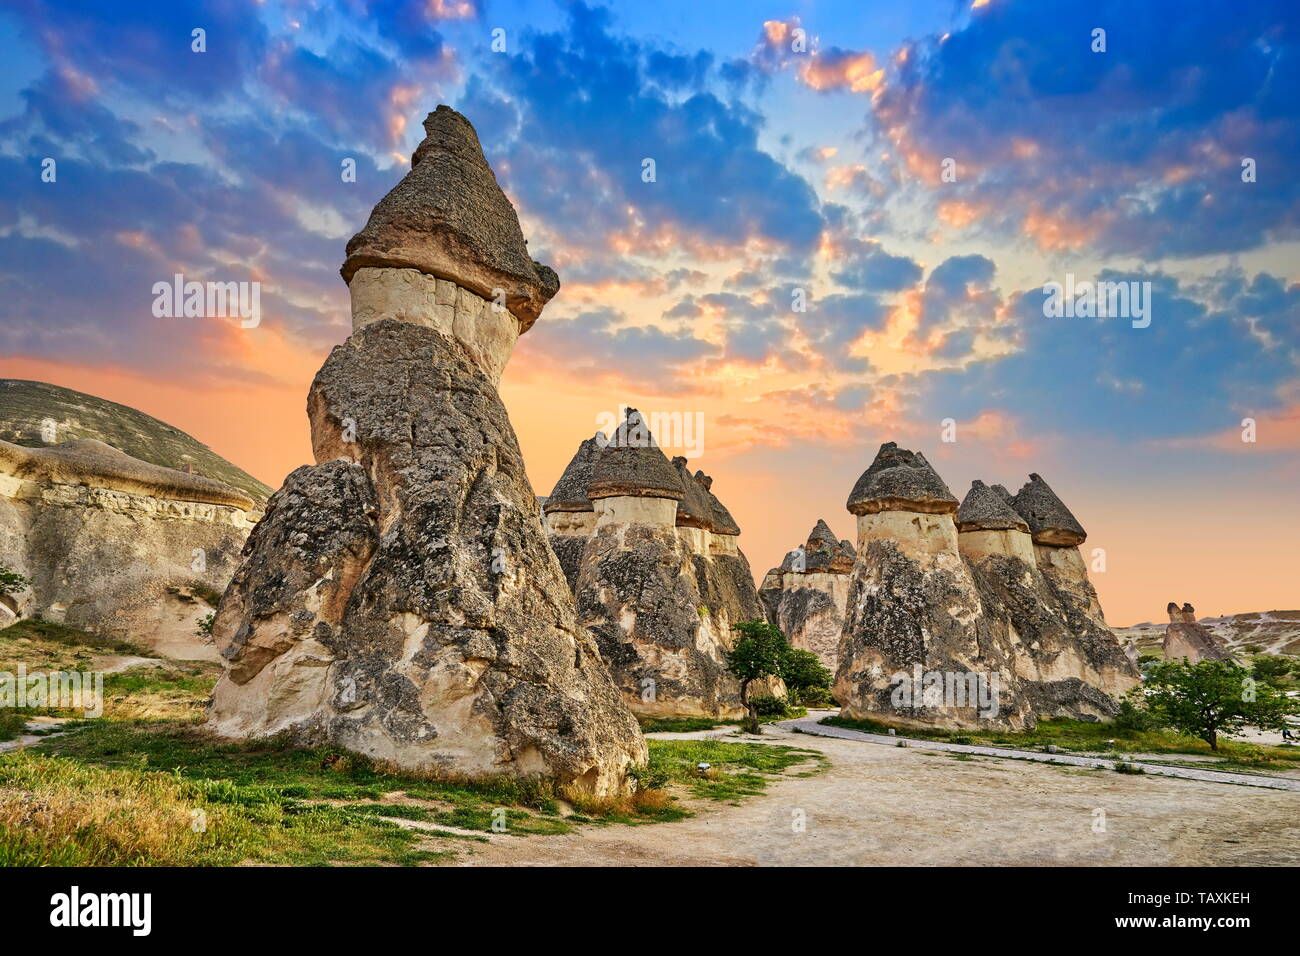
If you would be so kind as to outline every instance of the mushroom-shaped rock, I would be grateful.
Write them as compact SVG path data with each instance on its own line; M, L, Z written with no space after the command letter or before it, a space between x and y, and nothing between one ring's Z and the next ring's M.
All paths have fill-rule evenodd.
M1036 544L1067 547L1081 545L1086 539L1086 532L1074 516L1047 483L1037 473L1031 473L1030 478L1013 499L1014 510L1026 521Z
M951 514L957 510L958 503L948 487L921 453L899 448L895 442L883 443L869 468L860 476L849 497L847 507L852 514L861 515L887 511L905 511L936 514Z
M678 473L659 447L640 413L635 409L629 408L623 421L597 456L586 491L589 499L623 496L661 498L680 500L685 492Z
M463 115L442 104L424 120L426 136L413 155L409 172L375 207L365 227L348 242L342 276L349 284L359 268L408 268L452 282L488 300L497 302L503 294L505 308L518 319L521 333L529 328L560 286L555 271L531 259L515 210L501 189L484 155L474 128Z
M1000 484L995 484L990 487L1014 512L1014 498L1004 485Z
M824 520L819 519L809 536L804 547L805 557L805 570L812 572L848 573L852 571L855 554L850 542L839 540Z
M593 510L592 502L586 495L586 488L592 478L595 461L606 439L602 432L597 432L594 436L581 442L577 451L566 467L543 506L544 512L589 512Z
M990 487L980 480L974 480L957 513L958 530L962 532L984 530L1016 530L1027 533L1029 529L1025 520L1018 515L997 491L996 486Z
M676 522L678 526L691 527L712 530L714 523L714 511L710 494L692 475L687 467L687 459L679 456L672 459L672 464L677 470L684 493L677 507Z
M696 478L705 490L711 505L713 521L713 530L715 534L730 536L738 536L742 531L728 510L711 490L713 483L713 478L697 471Z

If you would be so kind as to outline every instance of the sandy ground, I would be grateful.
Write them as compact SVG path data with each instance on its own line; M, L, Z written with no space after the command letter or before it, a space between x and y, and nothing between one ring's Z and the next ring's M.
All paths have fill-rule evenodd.
M1300 796L1293 793L988 758L965 760L924 751L797 734L771 727L764 739L825 752L832 769L814 777L781 779L737 808L709 802L689 804L698 815L678 823L592 827L559 837L493 835L490 843L462 851L460 865L565 865L598 866L653 865L1048 865L1295 865L1300 863Z

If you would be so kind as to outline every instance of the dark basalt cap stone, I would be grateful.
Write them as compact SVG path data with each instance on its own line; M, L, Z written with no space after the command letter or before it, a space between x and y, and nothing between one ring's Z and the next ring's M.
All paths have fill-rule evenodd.
M1013 497L1007 489L1001 484L994 484L991 487L1006 504L1014 510Z
M959 532L981 530L1008 530L1029 531L1027 523L997 491L997 486L991 487L976 479L959 507L956 520Z
M741 530L728 510L711 490L713 482L712 477L706 475L701 471L697 471L695 478L705 490L711 504L713 519L713 533L724 535L739 535Z
M850 543L836 538L833 532L823 519L819 519L809 536L805 545L805 571L822 571L834 573L847 573L852 571L856 556L855 552Z
M957 499L921 453L899 448L895 442L883 443L871 465L859 478L847 501L847 509L856 516L892 510L942 514L957 512Z
M686 492L677 471L659 448L641 414L635 409L628 408L623 422L596 457L591 479L586 488L586 496L590 499L619 496L654 497L680 500Z
M586 488L592 477L595 460L605 440L603 433L597 432L595 436L581 442L577 451L566 467L544 504L544 511L548 513L560 511L569 512L588 512L593 510L592 502L586 497Z
M1031 472L1030 479L1020 490L1013 499L1014 510L1027 522L1035 543L1059 546L1076 546L1083 543L1086 538L1086 532L1074 516L1050 487L1038 474Z
M521 333L528 329L560 287L555 271L534 261L529 255L516 212L502 190L484 156L476 132L465 116L442 104L424 120L426 136L413 155L409 172L374 208L365 227L348 242L341 274L348 283L359 268L367 267L411 268L451 281L489 301L495 299L497 290L505 291L505 307L519 320Z
M678 456L672 459L672 465L677 469L684 493L678 504L676 522L678 526L694 527L713 530L714 522L714 513L709 491L693 477L687 466L687 458Z

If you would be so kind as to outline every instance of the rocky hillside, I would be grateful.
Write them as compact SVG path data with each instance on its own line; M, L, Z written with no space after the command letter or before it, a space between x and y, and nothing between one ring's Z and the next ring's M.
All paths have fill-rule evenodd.
M37 447L84 438L97 439L143 461L171 468L186 470L222 481L245 492L261 507L273 490L216 454L212 450L181 430L130 407L48 383L13 379L0 379L0 439L29 447ZM52 442L44 441L43 423L51 419L56 425Z
M1300 655L1300 610L1273 610L1264 612L1250 612L1220 617L1201 617L1198 622L1206 627L1218 638L1224 641L1233 652L1248 655L1258 653ZM1167 624L1145 622L1133 626L1112 628L1122 643L1135 640L1140 650L1152 649L1160 650Z

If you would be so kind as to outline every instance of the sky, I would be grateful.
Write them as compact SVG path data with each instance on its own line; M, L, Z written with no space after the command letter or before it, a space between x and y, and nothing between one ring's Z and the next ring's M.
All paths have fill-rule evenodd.
M1300 6L1290 2L985 1L584 3L547 0L168 0L156 3L8 0L0 19L0 376L44 380L128 404L178 426L272 486L311 456L304 400L315 370L350 330L347 290L338 273L347 240L406 170L426 113L445 102L470 118L538 260L556 268L563 288L517 347L501 386L537 494L547 494L580 441L623 405L700 425L658 435L668 455L688 453L744 529L740 543L759 577L824 518L844 538L854 537L845 498L883 441L924 452L960 499L975 478L1017 489L1032 471L1046 478L1090 533L1083 552L1111 624L1159 620L1168 601L1191 602L1202 616L1300 606L1300 176ZM260 282L262 320L155 317L153 286L180 272L187 280ZM1130 283L1146 308L1119 315L1049 314L1047 288L1099 281Z

